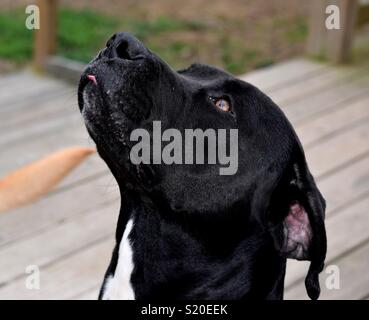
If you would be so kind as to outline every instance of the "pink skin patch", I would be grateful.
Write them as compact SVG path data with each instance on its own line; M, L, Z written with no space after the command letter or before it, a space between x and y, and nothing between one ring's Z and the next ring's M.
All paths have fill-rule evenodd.
M95 76L93 75L89 75L91 74L87 75L87 78L91 81L96 85L97 85L97 81Z
M311 242L312 236L312 231L307 212L303 206L299 202L295 202L291 204L289 212L283 223L284 229L284 242L283 251L287 253L287 257L301 260L309 258L309 247Z

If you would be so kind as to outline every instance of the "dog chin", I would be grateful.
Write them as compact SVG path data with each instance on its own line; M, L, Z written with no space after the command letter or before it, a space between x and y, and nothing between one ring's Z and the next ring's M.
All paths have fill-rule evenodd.
M81 112L84 120L89 123L94 122L97 117L99 116L101 108L102 103L101 98L93 88L89 87L92 85L88 84L83 90L82 96L83 98L83 105L81 109Z

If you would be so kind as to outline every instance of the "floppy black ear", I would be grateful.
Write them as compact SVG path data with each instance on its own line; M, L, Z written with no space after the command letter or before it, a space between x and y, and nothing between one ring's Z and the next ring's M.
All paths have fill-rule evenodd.
M271 232L277 249L280 253L288 258L311 261L308 273L305 280L305 284L308 295L312 299L316 299L320 296L319 273L323 270L327 247L324 221L325 215L325 201L318 189L312 176L307 166L303 153L300 153L300 157L292 161L286 170L273 195L269 213Z

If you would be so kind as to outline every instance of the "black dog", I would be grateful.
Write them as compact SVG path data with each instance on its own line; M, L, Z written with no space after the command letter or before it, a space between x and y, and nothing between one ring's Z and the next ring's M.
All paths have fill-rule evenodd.
M99 154L107 164L119 185L122 200L116 235L116 244L100 295L104 299L124 298L147 299L283 299L286 258L312 261L305 282L308 295L313 299L319 298L320 290L318 276L323 268L326 252L326 238L324 222L325 202L308 169L302 147L292 127L280 109L265 95L256 88L219 69L207 65L195 64L184 70L176 72L128 33L120 33L113 36L95 59L89 64L81 78L79 89L79 105L89 133L96 143ZM238 129L239 145L239 166L235 175L218 175L219 164L142 164L134 165L130 159L130 151L133 145L129 135L135 128L144 128L151 133L153 121L160 120L163 128L175 128L182 132L187 128Z

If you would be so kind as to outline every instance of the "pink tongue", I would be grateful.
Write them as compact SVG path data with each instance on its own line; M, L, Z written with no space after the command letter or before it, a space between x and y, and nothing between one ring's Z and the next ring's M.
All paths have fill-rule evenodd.
M97 85L97 81L95 76L93 75L89 75L91 74L87 75L87 78L91 81L96 85Z

